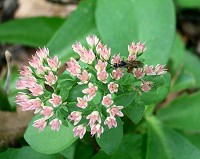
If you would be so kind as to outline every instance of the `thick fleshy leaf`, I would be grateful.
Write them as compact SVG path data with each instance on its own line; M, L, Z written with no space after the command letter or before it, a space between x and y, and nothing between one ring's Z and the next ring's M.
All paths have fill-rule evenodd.
M200 155L200 151L194 146L185 138L176 132L168 128L161 123L160 124L159 120L154 117L149 117L147 118L148 124L148 135L147 148L146 159L172 159L186 159L190 158L193 159L198 159Z
M96 29L94 13L95 11L96 0L86 0L82 2L80 2L80 3L76 11L75 11L70 15L66 21L60 28L53 37L48 43L47 46L53 54L58 54L59 59L63 62L67 60L67 58L71 57L72 56L77 56L77 54L73 52L72 48L72 44L76 43L76 41L80 41L86 43L85 37L91 34L95 34L97 33Z
M41 132L39 132L39 129L34 128L32 125L34 120L39 119L37 118L39 117L35 116L32 121L29 125L25 133L24 137L27 142L35 151L40 152L46 154L52 154L57 153L65 149L75 142L77 138L75 138L72 129L73 131L73 126L69 124L68 123L69 127L64 127L66 126L61 125L60 130L57 132L52 131L50 127L48 126Z
M173 44L170 54L170 58L168 66L169 66L170 72L172 75L172 76L176 75L177 71L181 69L185 59L185 50L184 45L182 40L178 34L176 34Z
M131 103L134 99L135 95L135 93L125 93L120 95L116 97L115 97L114 101L115 105L120 106L124 106L125 107L131 104Z
M42 154L33 150L32 148L28 146L24 146L24 147L16 149L12 148L8 148L5 152L1 152L0 154L0 158L3 159L27 159L27 156L30 159L56 159L61 158L59 159L63 158L63 156L59 154L54 154L48 155L46 154Z
M174 82L172 86L170 91L174 92L178 92L188 89L193 88L191 87L195 86L195 82L196 84L195 78L192 73L187 70L183 68L180 73L176 80Z
M172 44L175 31L175 16L173 2L168 0L161 0L163 1L153 0L149 1L143 0L128 0L124 1L120 0L111 1L105 0L98 0L96 15L97 28L103 40L108 46L112 48L112 53L116 53L120 52L122 55L127 56L128 54L127 47L130 42L138 40L145 42L147 46L147 50L143 56L148 64L159 64L157 63L165 64L168 60Z
M49 40L54 34L57 30L62 24L64 20L60 18L55 18L39 17L35 17L37 18L32 18L18 19L10 21L7 22L0 25L0 42L3 43L21 44L29 46L38 47L43 47Z
M126 107L123 109L123 113L129 117L133 123L137 124L142 118L144 114L145 106L143 102L141 101L137 101L133 100L130 105Z
M195 80L195 85L192 87L196 88L200 88L200 72L198 68L200 68L200 61L197 56L196 56L190 52L187 52L186 55L185 59L184 68L186 70L192 74Z
M119 149L112 155L108 155L104 152L103 151L99 151L92 159L120 159L118 158L127 159L144 159L145 157L145 152L144 154L146 147L146 139L145 135L129 134L128 134L124 136L123 141Z
M171 82L171 77L169 73L164 74L163 76L161 76L160 80L162 80L163 84L160 86L155 90L150 91L146 93L143 93L142 96L142 100L146 105L155 104L161 102L167 95L168 94ZM157 84L156 82L155 85Z
M123 137L123 127L122 122L119 118L115 118L117 119L117 127L115 128L108 129L107 125L104 130L103 134L101 134L100 138L96 137L96 140L99 145L103 151L107 153L107 154L111 154L115 152L119 147L122 141Z
M200 129L200 124L197 122L200 121L200 114L199 116L200 108L200 104L199 106L200 100L200 92L199 92L192 95L188 95L186 94L174 100L168 105L162 109L159 110L157 114L158 118L171 127L174 128L190 131L199 131Z

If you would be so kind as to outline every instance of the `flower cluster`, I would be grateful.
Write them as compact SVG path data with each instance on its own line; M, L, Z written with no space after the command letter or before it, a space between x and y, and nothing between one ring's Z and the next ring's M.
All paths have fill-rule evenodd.
M57 118L55 114L58 107L62 104L62 100L60 95L56 94L57 81L58 79L57 74L59 66L60 68L60 63L57 56L54 56L54 58L50 58L49 53L49 49L43 48L36 51L36 56L32 56L32 58L29 62L29 66L24 66L20 72L20 77L17 83L16 88L24 92L19 92L16 98L16 103L20 106L22 111L34 110L34 114L40 114L41 118L33 122L33 126L37 128L41 131L43 131L45 127L49 124L53 131L58 131L62 122ZM53 93L49 92L45 87L47 85L53 89Z
M70 94L70 90L74 88L82 88L75 90L80 92L73 100L69 100L62 96L58 75L58 70L61 65L56 55L53 59L49 55L49 50L45 48L39 49L29 62L29 66L24 66L20 72L20 78L17 82L17 89L21 90L24 92L19 92L16 98L17 105L20 105L22 111L34 110L34 114L39 114L40 118L34 121L33 126L43 131L46 126L49 125L53 131L59 131L61 124L64 125L63 121L71 122L74 126L74 136L78 136L82 139L86 132L86 130L90 131L92 136L96 134L99 139L105 128L111 129L117 127L119 118L124 116L123 112L123 102L119 105L116 104L115 100L120 93L123 93L125 88L129 87L128 91L135 91L135 86L139 90L146 92L150 91L154 83L148 77L158 76L166 73L166 70L164 66L160 64L154 67L153 65L144 65L140 57L146 49L145 44L140 42L136 43L131 43L128 47L129 54L127 58L123 58L118 54L111 56L111 50L108 46L103 44L95 35L86 37L88 47L84 47L79 41L71 47L79 55L80 59L78 61L72 57L66 62L66 69L65 74L71 78L75 84L69 88L69 97L74 93ZM126 87L120 84L128 74L135 80L126 84ZM137 81L138 85L133 82ZM71 103L72 107L69 106Z

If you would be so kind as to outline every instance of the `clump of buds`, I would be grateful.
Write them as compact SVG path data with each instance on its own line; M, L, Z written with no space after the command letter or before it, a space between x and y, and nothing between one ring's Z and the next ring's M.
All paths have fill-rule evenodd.
M58 85L59 78L57 76L58 70L60 66L57 56L50 58L48 49L44 48L37 51L35 56L29 61L30 66L23 66L23 68L20 72L21 76L17 84L17 89L21 90L25 90L25 92L19 92L16 102L21 106L22 111L34 110L36 114L40 114L41 118L34 122L33 126L40 129L41 132L48 125L50 125L53 131L58 131L63 120L60 118L61 108L66 107L64 115L69 123L70 122L75 126L73 130L75 136L83 137L87 130L90 130L92 136L96 134L99 139L104 130L106 125L110 129L118 126L117 118L124 116L123 112L123 102L119 105L115 104L115 100L119 94L124 92L125 87L119 82L123 80L124 76L128 74L132 76L135 80L140 82L138 87L142 92L146 92L150 91L154 83L146 78L147 77L165 74L166 70L163 65L158 64L157 67L145 65L141 62L140 57L146 49L145 44L140 42L136 43L131 43L128 47L129 54L127 58L123 58L118 54L111 56L111 50L108 46L103 44L95 35L85 37L88 45L87 49L79 42L71 46L73 49L80 57L79 61L72 57L66 62L67 68L65 73L70 75L74 81L78 81L72 87L72 89L78 86L82 86L79 95L75 97L76 101L71 102L76 104L72 107L68 108L69 102L63 102ZM46 89L46 85L50 86L52 90L50 91ZM136 87L133 83L129 85L131 87ZM130 90L135 92L135 89Z

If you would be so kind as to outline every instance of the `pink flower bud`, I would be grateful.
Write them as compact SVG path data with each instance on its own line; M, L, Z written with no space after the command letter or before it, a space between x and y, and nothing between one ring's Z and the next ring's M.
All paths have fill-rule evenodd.
M81 69L79 64L78 63L75 59L71 57L69 61L65 64L67 64L67 66L66 70L70 72L72 75L76 76L76 75L81 73Z
M111 94L107 94L109 95L104 96L102 101L102 105L109 107L110 106L113 104L113 101L111 97Z
M99 123L101 123L101 119L98 111L93 111L91 114L86 117L86 119L89 119L90 120L89 123L90 126L94 125L96 121Z
M134 69L133 71L134 75L137 79L141 79L145 74L143 71L143 68L137 68L139 69Z
M145 92L149 92L147 91L151 90L151 85L154 83L147 81L143 81L140 86L142 91Z
M89 47L93 47L97 45L99 41L99 37L98 39L96 35L90 35L92 36L87 36L86 39L87 43L91 46Z
M103 62L100 60L97 61L99 62L95 65L95 69L98 71L96 72L100 72L106 70L107 64L107 62Z
M50 86L51 86L56 83L57 79L57 76L52 73L54 72L50 71L49 70L48 75L45 75L45 79L46 79L45 83L49 85Z
M112 93L118 92L118 84L114 83L115 82L111 82L108 84L108 88L111 94Z
M46 48L40 48L40 49L36 51L37 56L38 56L41 61L44 59L48 59L47 58L49 55L49 50Z
M81 108L84 109L88 106L87 99L87 98L85 95L83 98L77 97L77 99L78 103L76 105Z
M111 116L113 117L117 115L117 116L122 117L123 117L123 112L122 114L121 109L123 109L123 106L119 106L113 105L113 106L107 109L107 111L110 115Z
M156 74L153 69L154 66L152 64L151 66L145 65L144 68L144 73L147 75L156 75Z
M107 117L105 121L104 122L105 125L108 125L108 128L111 129L113 127L117 128L115 127L117 127L117 123L115 117L110 116L112 117Z
M114 55L112 58L111 63L113 66L116 62L117 64L120 63L121 60L122 62L121 56L120 58L120 54L116 54L118 55Z
M88 73L85 69L84 71L83 69L82 74L78 74L77 77L82 81L77 83L79 84L87 84L91 77L91 73Z
M165 65L158 64L158 66L157 64L154 71L157 75L161 75L166 73L167 71L166 70L168 69L165 69Z
M84 125L82 124L77 126L73 129L74 135L74 137L79 136L80 138L81 139L82 139L86 132L86 127L82 126Z
M58 106L62 103L62 99L61 96L59 96L53 93L52 96L51 100L50 98L49 101L53 106L53 107L57 107Z
M47 119L49 119L52 115L53 117L54 112L53 114L53 108L49 106L43 106L42 108L41 115L44 115L44 118Z
M60 127L60 126L62 123L62 121L56 118L54 119L50 122L51 129L54 131L59 131Z
M98 87L93 85L94 84L90 83L88 85L89 88L87 88L82 91L84 94L88 94L88 101L91 101L96 95L96 93L98 89Z
M70 121L74 121L74 125L77 125L80 121L82 118L82 113L78 111L75 111L71 112L71 113L68 117L69 120L70 118Z
M122 78L124 74L123 75L123 71L119 68L117 68L117 69L112 71L111 77L116 80L118 80Z
M44 94L43 89L43 87L42 86L38 84L34 84L30 89L29 87L29 90L33 96L39 96L43 94Z
M57 71L61 64L59 61L57 56L55 54L54 58L48 58L47 60L48 64L53 71Z
M40 129L38 130L43 131L47 124L46 119L44 118L40 118L42 119L39 119L35 121L34 121L33 125L34 127Z
M105 71L101 71L97 73L97 78L98 80L104 82L102 83L107 83L108 73L104 70Z
M97 137L100 138L100 135L104 132L104 128L98 123L98 124L92 126L91 129L91 134L92 136L96 134L97 132Z

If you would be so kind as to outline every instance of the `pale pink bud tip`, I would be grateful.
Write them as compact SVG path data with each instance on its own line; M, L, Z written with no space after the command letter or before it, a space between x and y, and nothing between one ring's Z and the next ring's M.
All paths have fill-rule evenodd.
M114 93L118 92L118 84L114 83L115 82L110 82L110 84L108 84L108 88L110 92L110 93Z
M59 131L60 127L62 123L62 121L56 118L54 119L50 122L51 129L54 131Z
M83 124L76 126L73 130L75 138L77 136L81 137L79 138L82 139L86 132L86 127L82 126L84 125Z
M115 117L107 117L105 121L104 122L105 125L108 125L108 128L111 129L113 127L117 128L115 127L117 127L117 123Z
M70 118L70 121L74 121L74 125L77 125L80 121L82 118L82 113L78 111L75 111L71 112L71 113L68 117L69 120Z
M99 124L95 124L97 125L93 125L91 128L91 134L92 136L96 134L97 132L97 137L100 138L100 135L104 132L104 128Z
M49 101L53 106L53 107L57 107L58 106L62 103L62 99L61 96L59 96L53 93L52 96L51 100L50 98Z
M45 119L49 119L52 115L53 117L53 108L49 106L43 106L42 109L41 114L44 115Z
M113 105L113 106L107 109L107 111L110 115L111 116L113 117L117 115L117 116L122 117L123 117L123 112L122 114L121 109L123 109L123 106L119 106Z
M87 35L86 40L88 44L89 45L91 46L89 47L93 47L97 45L99 41L99 37L98 39L96 35L90 35L92 36L88 36Z
M34 121L33 125L34 127L40 129L38 130L43 131L47 124L46 119L44 118L40 118L42 119L39 119L35 121Z
M158 66L157 64L154 71L157 75L161 75L166 73L167 72L167 68L166 70L165 65L158 64Z
M140 86L142 91L145 92L147 92L151 90L151 85L154 83L147 81L143 81Z
M81 73L81 68L77 61L73 58L71 57L69 61L65 64L67 64L66 70L70 72L71 74L75 76Z
M111 98L111 94L107 94L109 95L104 96L102 101L102 105L109 107L110 106L113 104L113 100Z
M84 94L88 94L88 99L87 97L88 101L89 101L93 99L96 94L96 93L98 89L98 87L93 85L94 84L90 83L88 84L88 88L87 88L82 91Z
M96 121L99 123L101 123L101 120L100 115L98 111L93 111L91 114L86 117L86 119L89 119L90 120L89 123L90 126L94 125Z
M88 100L86 96L82 97L84 98L77 97L77 98L78 103L75 105L83 109L85 109L88 105L87 100Z

